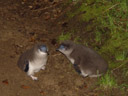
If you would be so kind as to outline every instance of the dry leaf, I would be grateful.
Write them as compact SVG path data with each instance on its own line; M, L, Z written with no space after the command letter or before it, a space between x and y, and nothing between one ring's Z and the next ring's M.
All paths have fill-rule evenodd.
M45 14L44 19L47 20L51 18L50 13L48 12L43 13Z
M87 85L84 85L84 88L87 88Z
M7 80L4 80L1 82L7 85L8 85L8 80L6 79Z
M50 19L50 15L48 15L43 18L46 20Z
M21 85L21 88L26 89L30 88L30 87L25 85Z
M36 40L36 36L31 36L29 40L31 42L35 42Z
M40 94L43 95L45 94L44 91L41 91Z

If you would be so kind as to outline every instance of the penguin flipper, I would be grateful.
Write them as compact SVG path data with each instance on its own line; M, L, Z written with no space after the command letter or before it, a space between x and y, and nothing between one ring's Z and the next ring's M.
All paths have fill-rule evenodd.
M79 73L80 75L81 73L81 71L78 65L77 64L73 64L74 66L75 71Z
M27 60L23 63L25 64L24 71L27 72L28 72L29 68L29 61Z

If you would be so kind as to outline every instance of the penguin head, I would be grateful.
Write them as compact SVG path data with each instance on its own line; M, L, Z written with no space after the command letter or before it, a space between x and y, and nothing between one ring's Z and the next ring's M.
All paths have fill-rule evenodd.
M49 56L48 49L46 46L46 45L38 45L38 48L40 52L47 53Z
M65 45L61 44L57 50L60 51L62 50L65 51L69 48Z
M58 49L55 50L58 51L59 51L66 55L66 54L70 54L73 49L74 45L75 44L71 41L65 41L61 43Z

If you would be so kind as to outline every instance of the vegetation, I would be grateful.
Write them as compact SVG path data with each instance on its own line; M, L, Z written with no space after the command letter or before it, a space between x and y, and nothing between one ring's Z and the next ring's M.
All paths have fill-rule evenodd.
M126 57L127 53L125 51L119 52L121 51L115 53L115 59L118 61L122 61L126 59Z
M58 41L61 42L62 41L71 39L71 33L65 33L67 34L62 33L58 38Z
M99 77L99 82L98 82L101 87L101 88L105 89L109 89L116 88L117 87L117 83L115 78L112 76L111 75L110 71L109 73L108 71L105 75L100 78Z
M102 54L109 63L110 71L104 76L99 79L99 83L102 88L110 90L108 89L114 88L118 86L118 88L124 89L128 88L128 64L128 40L128 0L76 0L80 2L74 5L74 10L70 10L67 14L68 18L71 19L75 17L81 18L80 19L80 21L83 22L90 22L91 20L91 24L86 26L85 31L90 32L90 29L94 28L93 32L89 33L95 38L89 37L92 39L90 39L80 38L80 36L76 36L78 37L73 40L76 41L79 39L81 40L82 39L83 44L85 44L85 41L87 45L89 44ZM115 77L112 75L112 71L115 70L123 70L122 75L122 76ZM70 33L68 33L63 37L71 37L67 39L70 39L74 34L75 36L75 32L71 34L68 36L66 35ZM118 83L120 80L120 78L125 79L123 83L119 84ZM62 39L60 35L59 39L60 40ZM76 28L72 29L75 30L75 29ZM126 78L127 76L127 80Z

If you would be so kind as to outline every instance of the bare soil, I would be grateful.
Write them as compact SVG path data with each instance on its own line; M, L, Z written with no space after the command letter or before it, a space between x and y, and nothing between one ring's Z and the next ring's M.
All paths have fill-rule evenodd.
M34 2L31 0L7 0L9 1L4 0L0 0L0 55L0 96L98 96L97 85L96 80L97 82L97 78L84 78L80 76L80 75L76 73L71 64L66 58L66 57L59 53L55 51L58 45L56 39L56 38L62 31L62 26L59 25L63 23L64 22L60 22L56 19L61 17L64 13L64 12L69 9L61 10L64 8L60 7L64 0L63 1L57 0L51 1L53 0L46 0L42 1L40 0L36 0L39 2ZM46 44L48 47L50 51L50 53L47 66L46 65L46 70L38 72L39 73L35 74L38 78L39 79L38 81L34 81L29 77L22 71L17 67L17 63L18 59L22 52L31 47L38 42L42 42Z

